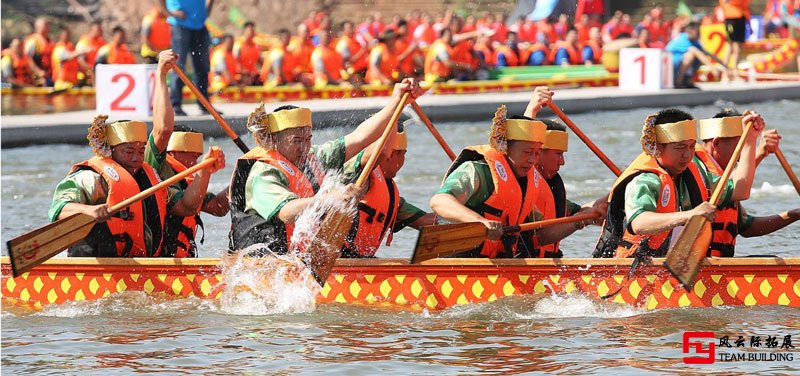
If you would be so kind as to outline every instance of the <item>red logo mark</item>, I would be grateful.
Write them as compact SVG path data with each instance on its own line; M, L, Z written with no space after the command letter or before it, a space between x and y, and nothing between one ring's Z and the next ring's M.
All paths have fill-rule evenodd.
M683 354L690 354L690 348L693 348L693 355L705 355L703 356L684 356L682 361L686 364L713 364L715 361L715 343L716 339L713 332L697 332L683 332L683 346L682 350ZM703 348L703 344L708 344L707 348ZM699 339L705 339L705 341L699 341Z

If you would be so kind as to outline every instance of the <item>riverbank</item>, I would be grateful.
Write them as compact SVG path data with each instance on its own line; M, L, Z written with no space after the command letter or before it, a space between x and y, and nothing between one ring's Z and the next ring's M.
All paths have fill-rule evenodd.
M699 84L700 90L672 89L655 92L641 92L609 87L570 89L557 89L555 99L567 114L598 111L630 109L644 107L661 107L712 104L720 100L739 104L772 100L800 98L800 83L742 83L717 83ZM92 110L43 115L0 116L0 138L2 147L15 147L37 144L60 143L84 143L87 128L95 114ZM509 108L509 113L522 113L530 98L530 91L525 92L434 95L423 96L418 102L433 122L458 121L473 121L490 118L499 105L506 104ZM385 97L293 101L289 103L311 108L314 113L314 122L316 127L345 126L354 126L387 103ZM184 108L190 116L176 118L176 123L184 124L212 137L224 136L223 132L210 115L200 115L200 109L194 104L185 104ZM220 103L215 105L234 129L240 134L246 132L246 118L256 105L252 103ZM286 103L287 102L266 103L267 112Z

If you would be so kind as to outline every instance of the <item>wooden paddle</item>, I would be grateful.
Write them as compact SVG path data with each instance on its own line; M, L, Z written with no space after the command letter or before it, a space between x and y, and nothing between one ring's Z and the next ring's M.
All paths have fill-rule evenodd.
M15 277L38 265L85 238L95 224L94 218L86 214L77 213L65 218L61 219L15 238L7 241L7 247L11 261L13 273ZM184 178L208 166L216 161L216 157L211 157L172 177L109 208L109 213L113 214L149 196L178 182ZM219 150L216 146L211 148Z
M344 244L345 238L352 228L353 222L352 213L335 209L328 212L322 220L316 238L303 251L306 255L306 261L320 285L324 285ZM395 126L410 96L410 92L405 92L402 97L378 142L376 148L370 156L355 184L359 189L364 186L382 151L392 131L395 131Z
M795 188L799 195L800 193L800 181L793 171L781 150L777 149L775 153L776 156Z
M549 108L585 143L606 166L617 176L621 176L621 170L597 147L580 129L554 102L550 101L548 104Z
M411 106L419 117L448 156L453 162L456 158L456 155L446 142L438 131L433 125L420 106L415 102L411 102Z
M229 124L219 114L213 107L208 100L199 90L178 65L172 63L172 68L175 72L200 102L203 106L215 119L226 133L243 153L248 153L250 150L233 130Z
M412 264L436 258L447 257L476 247L488 238L488 230L482 222L469 222L463 223L425 226L421 228L411 260ZM534 230L556 225L595 219L599 216L595 213L589 213L565 217L533 222L512 226L505 226L502 231L507 234Z
M702 262L706 256L711 240L710 222L703 216L698 215L691 218L685 226L673 248L669 250L665 260L664 265L683 285L687 290L691 290L694 284ZM719 205L722 198L722 193L724 189L736 163L728 163L708 202L715 206ZM738 142L730 160L734 162L738 160L746 138L752 127L752 122L748 122Z

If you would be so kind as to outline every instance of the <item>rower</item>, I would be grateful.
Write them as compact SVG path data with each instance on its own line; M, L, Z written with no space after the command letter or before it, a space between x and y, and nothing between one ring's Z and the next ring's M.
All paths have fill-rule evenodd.
M345 162L379 138L404 92L411 91L412 98L418 96L421 90L413 79L407 79L394 86L393 94L387 106L361 124L351 133L321 145L311 145L312 131L312 110L289 105L280 107L271 113L265 113L262 104L248 117L248 127L259 145L238 160L231 182L230 189L232 224L229 236L231 250L240 250L253 244L264 243L271 252L284 253L290 250L294 224L301 212L320 196L318 192L328 170L341 170ZM328 193L328 197L337 201L346 200L360 196L361 192L352 184L341 190Z
M534 248L539 244L549 244L560 239L554 238L554 234L563 230L562 226L576 226L569 223L550 227L533 232L504 236L503 226L515 225L531 221L534 216L534 204L538 199L539 185L546 182L538 178L534 168L539 159L543 142L546 138L546 127L544 123L526 116L517 115L506 119L506 106L501 106L495 114L488 145L471 146L464 149L450 167L440 189L431 199L430 206L439 217L452 223L473 222L482 222L487 229L488 240L476 249L464 253L459 256L496 258L519 257L532 257Z
M407 226L418 229L422 226L435 224L435 215L424 211L416 207L400 196L399 191L394 179L398 172L403 166L407 149L407 135L399 125L400 131L395 137L392 147L387 146L382 154L378 159L378 166L373 169L368 180L369 187L364 197L358 204L358 214L351 231L346 240L341 257L347 258L368 257L374 257L384 237L388 234L386 245L391 245L392 233L399 231ZM343 175L346 181L355 181L360 174L366 162L375 151L372 145L345 164Z
M646 117L641 139L643 152L620 175L611 189L608 210L600 238L593 253L593 257L630 257L641 255L663 257L678 238L684 224L694 216L701 215L713 222L717 209L708 203L709 189L720 181L720 176L712 174L700 167L701 161L695 157L696 121L688 113L675 109L666 109ZM724 188L722 205L748 198L754 174L756 141L765 124L760 115L754 113L742 118L741 125L753 121L753 127L745 139L741 159Z
M68 250L68 256L119 257L157 257L162 255L165 219L168 213L178 216L194 215L201 203L209 182L210 175L224 167L224 155L219 151L206 154L217 158L217 162L198 172L191 184L182 192L174 188L163 190L113 215L108 214L110 207L158 183L160 179L156 173L166 158L164 149L172 131L171 114L166 86L166 73L177 57L170 50L159 54L154 103L154 130L148 138L146 123L139 121L118 121L111 124L105 124L106 116L97 116L89 129L88 139L96 156L73 166L69 174L56 187L49 214L52 221L65 218L77 213L83 213L93 217L97 223L87 238Z
M736 200L718 207L716 218L712 224L713 236L707 256L726 257L734 256L736 240L737 236L751 237L765 235L778 230L800 219L800 209L795 209L776 215L761 217L755 217L748 214L744 208ZM721 175L723 171L731 161L732 154L742 133L742 118L741 114L732 109L725 109L712 118L699 121L700 137L704 143L696 145L696 155L702 162L702 167L714 174ZM772 129L764 132L758 147L755 162L757 166L764 158L778 150L780 138L776 130Z
M220 217L228 213L229 208L226 188L217 194L206 192L202 203L194 214L189 216L183 216L167 215L163 252L164 256L171 257L198 257L196 241L197 228L203 229L203 223L200 215L201 211ZM176 130L171 136L167 148L166 163L159 173L161 179L166 179L195 165L202 154L204 149L203 134L181 125L175 125ZM181 190L185 190L193 181L194 177L188 177L177 184Z

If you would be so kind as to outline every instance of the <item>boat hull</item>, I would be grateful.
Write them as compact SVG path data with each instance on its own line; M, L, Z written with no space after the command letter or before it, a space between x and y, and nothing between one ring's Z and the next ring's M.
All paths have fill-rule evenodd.
M735 258L706 260L692 291L685 290L661 265L663 260L655 259L653 265L639 267L631 280L625 279L630 267L630 260L596 259L555 259L494 260L482 259L436 259L412 266L406 260L392 259L339 260L317 298L317 303L336 303L391 306L414 310L439 310L458 305L493 301L510 295L563 294L579 293L597 299L622 286L621 292L608 301L650 310L655 309L687 307L777 305L800 307L800 258ZM0 287L4 303L40 309L49 304L59 304L70 301L95 300L123 291L141 291L150 295L181 298L192 297L217 300L225 292L219 259L106 259L88 258L52 259L17 278L12 278L8 257L3 257Z

